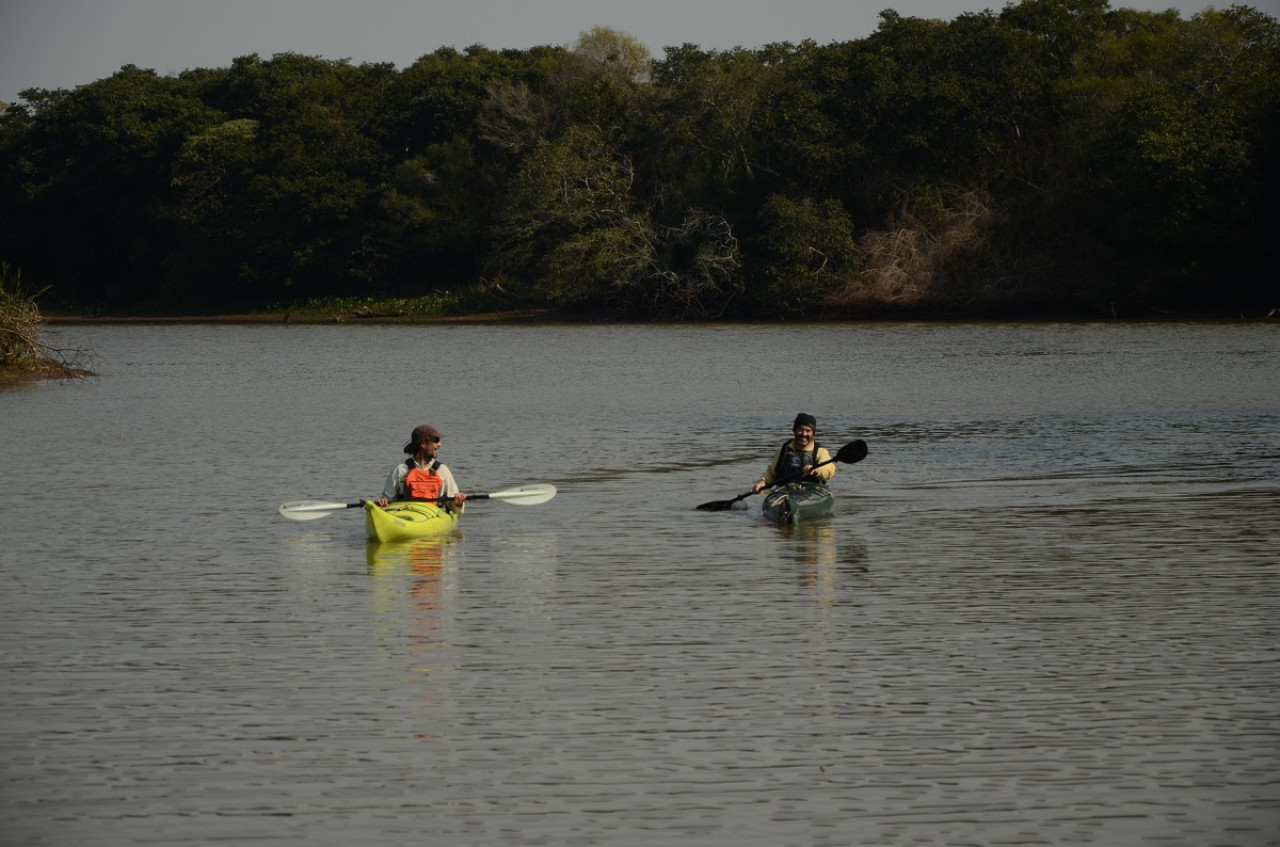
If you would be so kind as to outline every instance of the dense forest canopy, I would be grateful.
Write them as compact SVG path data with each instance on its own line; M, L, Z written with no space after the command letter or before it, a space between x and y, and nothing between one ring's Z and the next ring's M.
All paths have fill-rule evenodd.
M133 66L73 90L28 89L0 115L0 258L23 271L55 306L156 313L265 308L333 296L403 296L485 283L515 304L587 309L634 317L1034 313L1158 309L1191 315L1279 307L1280 24L1249 6L1207 11L1190 18L1110 7L1106 0L1026 0L946 22L882 13L878 29L866 39L820 45L810 41L717 52L683 44L656 58L628 35L597 27L571 47L438 49L405 68L283 54L167 76Z

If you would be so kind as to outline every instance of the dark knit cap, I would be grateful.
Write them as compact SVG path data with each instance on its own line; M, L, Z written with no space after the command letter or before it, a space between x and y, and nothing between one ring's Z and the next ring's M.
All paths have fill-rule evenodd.
M793 424L793 430L798 427L804 425L810 426L816 430L817 426L817 422L815 417L809 414L801 413L797 415Z

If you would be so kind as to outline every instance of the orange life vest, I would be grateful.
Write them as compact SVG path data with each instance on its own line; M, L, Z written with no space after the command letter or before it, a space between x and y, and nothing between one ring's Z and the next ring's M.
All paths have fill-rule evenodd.
M407 500L435 500L439 498L443 485L443 480L436 470L439 463L433 460L424 467L418 466L412 458L405 463L411 466L404 479L405 495Z

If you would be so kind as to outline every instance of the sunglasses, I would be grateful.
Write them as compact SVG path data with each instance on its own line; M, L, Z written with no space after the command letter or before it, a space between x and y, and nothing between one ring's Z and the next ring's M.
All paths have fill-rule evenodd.
M428 438L423 439L423 442L429 442L437 444L441 442L441 437L439 436L426 437Z

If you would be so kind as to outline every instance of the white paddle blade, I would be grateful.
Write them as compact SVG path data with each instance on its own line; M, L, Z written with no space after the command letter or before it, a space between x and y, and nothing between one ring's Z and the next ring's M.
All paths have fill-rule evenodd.
M555 486L550 484L531 484L501 491L490 493L487 498L500 500L519 505L535 505L547 502L556 496L557 490Z
M279 508L279 513L283 516L290 519L300 521L314 520L325 517L334 512L348 508L349 504L319 501L293 501L282 504Z

